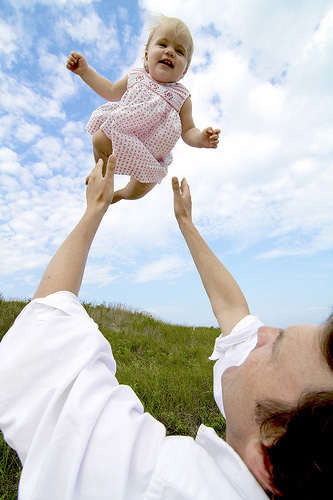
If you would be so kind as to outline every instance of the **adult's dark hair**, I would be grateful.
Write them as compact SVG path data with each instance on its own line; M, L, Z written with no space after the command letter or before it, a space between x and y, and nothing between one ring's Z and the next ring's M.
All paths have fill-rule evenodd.
M322 343L321 348L324 356L328 364L332 371L333 371L333 313L332 313L327 320L324 326L324 328L322 338Z
M330 498L332 494L333 484L333 391L323 391L318 393L311 393L301 396L297 404L292 407L280 402L269 400L258 403L256 410L256 419L259 424L262 439L272 438L272 444L265 449L272 468L271 472L272 482L275 488L281 493L280 497L289 500L308 500ZM328 319L324 326L321 346L323 354L329 366L333 371L333 313Z

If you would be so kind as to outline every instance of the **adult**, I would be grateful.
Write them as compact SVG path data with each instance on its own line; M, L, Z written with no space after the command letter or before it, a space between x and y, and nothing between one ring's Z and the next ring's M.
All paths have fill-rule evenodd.
M178 180L173 178L175 213L181 231L187 243L211 303L213 311L223 333L216 341L212 359L218 359L214 367L214 395L219 408L226 418L227 428L226 441L240 456L265 490L288 499L302 499L325 498L331 495L333 464L332 454L333 438L333 313L323 325L293 325L284 330L265 326L255 317L250 315L247 303L235 280L211 251L194 226L191 217L191 199L188 184L184 178L179 188Z
M308 498L307 491L317 490L316 498L325 497L322 485L328 486L329 463L330 433L332 426L332 395L333 375L325 355L331 345L332 333L328 333L328 327L293 326L282 332L275 329L259 328L256 349L258 320L250 316L246 301L236 282L205 244L191 221L190 194L185 179L180 188L177 179L173 179L175 214L198 269L223 333L230 336L217 338L213 357L218 358L215 371L215 392L218 403L227 418L227 443L220 439L212 429L201 425L196 439L178 436L165 437L165 427L146 412L130 387L119 385L115 377L115 365L110 346L77 299L89 250L97 230L112 200L115 157L110 156L104 178L102 174L102 161L98 162L90 176L87 188L87 207L83 217L55 254L46 269L32 301L21 313L0 344L0 424L6 440L17 452L23 465L18 499L52 500L157 499L229 499L267 499L266 492L287 492L290 498ZM310 463L316 461L309 478L306 469L304 482L295 490L293 477L284 482L284 471L279 470L292 461L288 453L301 462L292 464L298 471L310 441ZM311 410L304 413L310 426L305 433L292 429L294 420L301 421L303 407L298 402L304 393ZM279 442L296 433L301 450L293 450L294 440L289 446ZM317 455L313 456L313 433L316 437L323 433ZM323 400L321 412L313 402L319 394ZM318 423L317 412L325 417L326 428ZM275 410L283 402L283 414ZM219 387L222 374L223 400Z

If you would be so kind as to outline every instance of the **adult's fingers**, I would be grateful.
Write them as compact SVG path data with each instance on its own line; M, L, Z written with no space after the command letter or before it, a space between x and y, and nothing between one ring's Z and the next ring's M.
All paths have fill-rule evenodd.
M85 184L88 185L90 179L94 173L101 173L103 168L103 160L101 159L99 159L90 173L86 178L85 180Z
M172 187L174 192L177 193L175 192L179 191L179 182L177 177L175 176L173 177L172 178Z
M189 186L187 182L186 178L183 178L181 182L181 191L183 195L187 193L188 191L189 193Z
M115 155L110 155L107 162L105 177L109 177L113 175L116 167L116 164L117 160Z

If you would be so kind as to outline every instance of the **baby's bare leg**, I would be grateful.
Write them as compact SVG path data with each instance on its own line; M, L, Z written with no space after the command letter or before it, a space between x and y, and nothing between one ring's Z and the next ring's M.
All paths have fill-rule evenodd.
M133 200L141 198L147 194L151 190L152 190L157 183L142 183L131 177L127 185L123 188L115 192L112 200L112 204L117 202L122 199Z
M94 158L96 163L101 157L103 160L103 177L105 173L108 157L112 154L112 143L110 139L106 136L102 130L98 129L93 135L92 138L93 150Z

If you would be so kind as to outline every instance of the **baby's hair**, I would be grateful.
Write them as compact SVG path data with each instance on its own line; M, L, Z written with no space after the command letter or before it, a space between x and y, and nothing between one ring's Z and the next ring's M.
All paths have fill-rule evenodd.
M168 17L161 14L155 17L154 20L155 25L150 28L150 33L147 42L145 46L145 50L147 51L150 43L155 33L158 28L162 28L170 32L177 36L183 35L187 37L189 43L187 49L187 67L191 66L190 65L194 49L194 45L193 41L192 36L189 29L185 23L179 19L174 17Z

